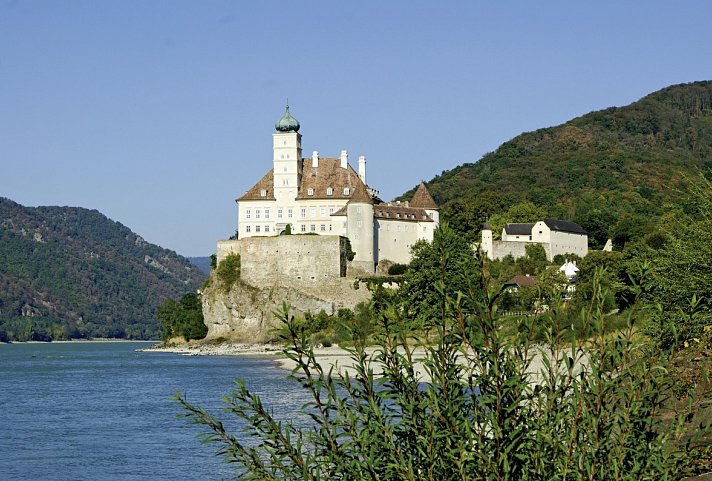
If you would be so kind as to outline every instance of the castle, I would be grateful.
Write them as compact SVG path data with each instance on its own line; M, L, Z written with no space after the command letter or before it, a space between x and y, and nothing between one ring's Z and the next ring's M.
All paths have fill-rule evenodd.
M290 114L288 105L283 115L274 125L272 169L236 200L238 209L238 241L218 241L218 261L230 252L245 253L248 245L251 253L267 260L267 256L274 255L282 259L288 267L277 267L291 277L311 279L345 275L343 258L341 268L327 270L310 267L316 260L316 250L325 250L327 244L332 245L334 256L345 249L340 239L347 239L355 255L348 268L354 273L374 274L379 263L408 263L410 259L410 247L419 240L432 241L434 231L439 223L438 207L422 182L410 202L383 202L378 196L378 191L367 185L365 156L358 157L358 172L349 165L348 152L342 150L339 157L320 157L316 150L307 158L302 158L300 123ZM333 237L333 242L326 239L310 241L308 237L297 234L314 234ZM291 230L292 240L266 240L284 233ZM324 258L319 258L318 263L336 265ZM295 261L303 267L293 270Z
M496 260L511 255L515 258L526 256L526 245L538 244L543 246L548 260L552 261L556 255L575 254L583 258L588 252L588 240L587 233L578 225L572 222L545 218L535 223L509 223L502 229L501 240L495 241L489 224L485 225L481 233L481 240L480 249L489 259Z

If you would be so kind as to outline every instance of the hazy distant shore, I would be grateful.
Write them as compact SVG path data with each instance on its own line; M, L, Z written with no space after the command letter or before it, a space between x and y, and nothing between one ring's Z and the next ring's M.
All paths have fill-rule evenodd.
M79 339L63 340L41 341L20 341L0 342L0 344L51 344L74 343L146 343L152 343L157 344L161 341L155 340L138 340L114 338L94 338L90 339Z

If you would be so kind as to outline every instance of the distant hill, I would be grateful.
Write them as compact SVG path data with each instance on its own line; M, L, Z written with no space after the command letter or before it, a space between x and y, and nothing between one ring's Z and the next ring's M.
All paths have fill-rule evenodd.
M454 219L457 223L468 222L477 230L488 215L505 210L515 204L530 201L545 211L546 215L576 222L588 230L594 246L602 244L608 236L622 241L644 234L654 221L671 206L684 204L685 175L695 176L697 171L710 172L712 168L712 81L702 81L665 88L625 107L615 107L589 113L558 126L545 128L522 134L507 142L475 163L468 163L442 173L426 183L435 200L444 208L444 217ZM408 199L412 189L401 197ZM461 216L469 210L467 220Z
M187 257L188 261L195 266L204 274L207 276L210 274L211 268L211 259L208 255L207 257Z
M25 207L8 199L0 198L0 338L15 340L40 340L95 337L159 339L159 325L155 318L155 310L166 298L177 298L196 289L205 277L198 268L176 253L148 243L120 223L112 221L98 211L71 207Z

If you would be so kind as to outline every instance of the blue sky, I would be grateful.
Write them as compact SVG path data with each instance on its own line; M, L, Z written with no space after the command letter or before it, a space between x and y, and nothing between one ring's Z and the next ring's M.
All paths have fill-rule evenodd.
M96 209L131 228L147 240L189 256L212 254L217 239L229 237L236 228L235 200L271 167L271 133L288 97L293 115L300 121L305 155L337 156L344 148L352 160L367 155L369 183L388 200L445 170L479 158L521 132L558 124L597 109L627 104L668 85L712 78L712 4L709 0L624 2L620 1L462 2L379 1L341 2L86 0L0 0L0 195L26 205L68 205Z

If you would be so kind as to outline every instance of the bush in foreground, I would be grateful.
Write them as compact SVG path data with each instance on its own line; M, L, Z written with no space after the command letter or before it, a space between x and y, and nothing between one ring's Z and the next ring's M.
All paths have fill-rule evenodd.
M237 381L234 391L226 398L226 410L239 418L243 432L239 437L226 431L219 419L175 394L190 420L207 428L204 440L221 444L219 454L237 466L237 478L251 480L585 480L611 480L674 479L687 462L686 454L700 435L710 431L706 425L692 432L687 424L696 406L691 401L679 412L667 411L674 381L665 370L672 358L665 352L652 353L634 340L632 326L616 337L603 336L604 318L600 308L583 315L591 337L583 344L574 336L565 344L567 331L549 330L547 346L530 342L534 326L524 321L517 334L504 336L486 298L464 300L447 296L441 282L434 287L444 298L434 341L425 346L421 369L416 362L416 348L400 328L404 323L397 309L385 309L379 319L382 334L375 355L369 355L361 343L350 350L356 367L353 375L328 372L317 362L304 334L285 308L282 315L291 346L284 352L298 364L290 376L312 399L303 409L311 418L311 427L298 429L292 422L277 422L259 397L251 393L243 381ZM383 377L373 376L374 362L383 365ZM595 294L601 305L607 293L599 291Z

